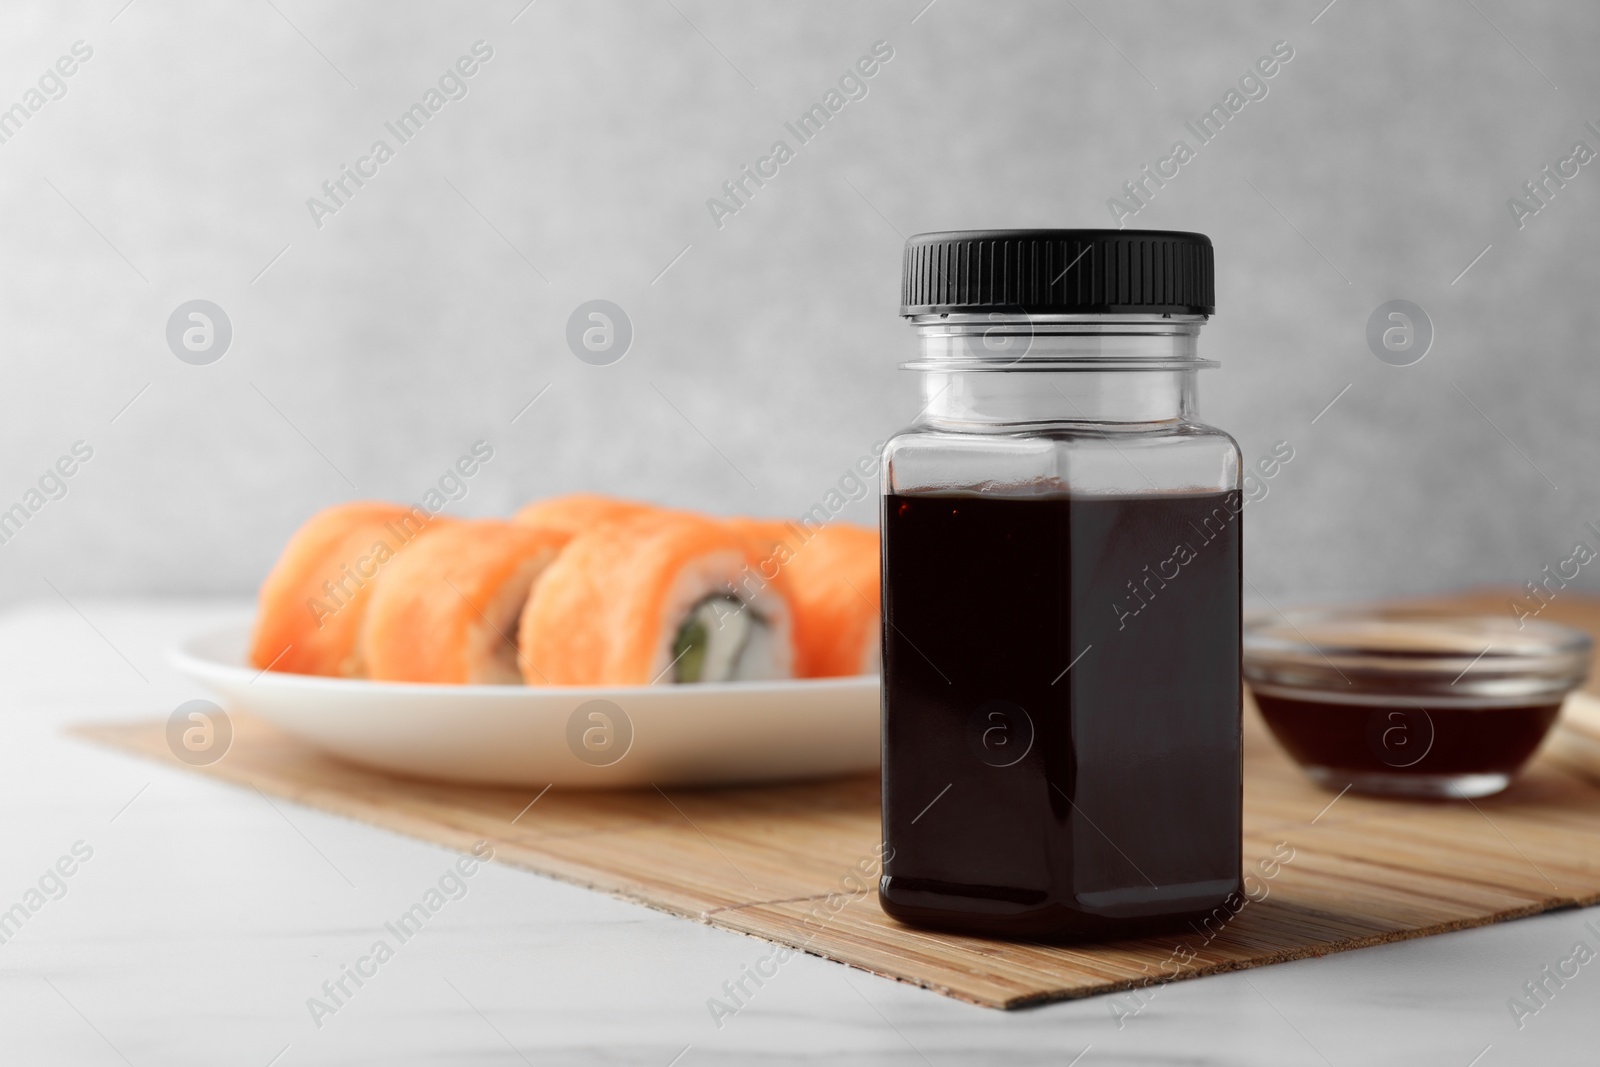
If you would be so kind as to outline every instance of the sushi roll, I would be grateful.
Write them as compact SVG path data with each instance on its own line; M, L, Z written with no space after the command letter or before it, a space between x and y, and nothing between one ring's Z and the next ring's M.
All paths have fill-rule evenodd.
M583 533L603 523L628 519L661 510L654 505L596 494L576 493L533 502L520 509L511 520L517 524L559 531L570 537Z
M557 532L492 520L460 522L435 532L388 564L376 585L362 625L361 646L369 676L378 680L463 684L521 684L524 678L516 643L519 620L531 590L568 540Z
M881 655L880 578L880 541L876 530L837 521L813 530L782 521L735 519L728 523L763 547L766 563L763 574L776 573L789 598L793 613L798 677L827 677L877 673Z
M257 668L313 675L361 677L365 672L357 639L378 571L411 542L445 524L420 509L373 502L353 502L329 507L310 518L291 538L260 588L250 659Z
M537 584L522 616L519 637L525 678L532 684L577 685L632 685L792 678L794 656L789 605L779 587L758 577L762 555L755 544L726 524L679 512L654 511L627 520L603 523L573 538Z

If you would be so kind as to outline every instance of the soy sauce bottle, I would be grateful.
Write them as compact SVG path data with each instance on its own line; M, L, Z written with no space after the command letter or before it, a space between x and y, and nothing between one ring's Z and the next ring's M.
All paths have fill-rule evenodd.
M886 912L906 923L991 935L1039 938L1118 937L1176 927L1237 901L1241 889L1240 610L1242 497L1240 451L1230 435L1197 421L1196 388L1199 330L1214 309L1213 248L1205 235L1172 231L1008 230L928 233L906 243L901 313L916 330L921 350L905 367L920 372L925 408L918 422L886 446L883 490L883 829L886 848L879 898Z

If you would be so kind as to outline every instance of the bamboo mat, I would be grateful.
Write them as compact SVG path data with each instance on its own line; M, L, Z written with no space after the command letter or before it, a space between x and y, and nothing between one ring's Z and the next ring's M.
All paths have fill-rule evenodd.
M901 926L880 912L875 896L879 826L877 782L869 778L757 788L597 793L551 790L530 807L533 792L458 786L392 777L335 760L246 715L233 716L234 740L226 758L200 772L456 849L490 841L497 860L848 964L981 1005L1004 1008L1122 990L1491 923L1568 905L1600 903L1600 788L1565 765L1542 758L1504 794L1471 802L1405 802L1326 793L1310 785L1269 739L1253 708L1246 708L1244 859L1253 899L1233 914L1167 937L1073 946L1049 946L924 933ZM81 737L173 764L161 721L75 727ZM1573 598L1544 614L1600 630L1600 602ZM1480 601L1457 598L1460 605L1506 611L1504 595L1484 594Z

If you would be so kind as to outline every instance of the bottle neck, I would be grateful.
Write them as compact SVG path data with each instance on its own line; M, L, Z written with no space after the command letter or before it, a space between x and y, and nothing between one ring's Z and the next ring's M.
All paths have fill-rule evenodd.
M928 371L922 375L924 419L932 425L954 428L971 428L1068 422L1141 424L1195 419L1195 371L1074 371L1066 372Z
M927 316L915 321L920 343L920 356L904 366L921 371L926 422L936 426L967 430L1053 423L1144 424L1194 419L1198 370L1216 365L1199 357L1197 343L1202 317L1124 316L1031 317L1016 315L970 316Z

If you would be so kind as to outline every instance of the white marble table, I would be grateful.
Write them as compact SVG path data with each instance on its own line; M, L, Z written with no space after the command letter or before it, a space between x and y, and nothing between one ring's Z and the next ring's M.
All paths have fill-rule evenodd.
M456 900L317 1027L306 1005L455 859L446 850L68 739L61 730L74 720L160 717L198 693L165 665L164 648L185 634L245 615L235 603L115 603L75 600L33 603L0 616L0 820L0 910L22 899L78 841L94 851L42 904L0 947L0 1062L25 1064L246 1065L465 1063L697 1065L801 1062L937 1064L1436 1064L1448 1067L1595 1063L1600 1030L1600 963L1583 969L1518 1030L1506 1001L1570 952L1600 910L1558 913L1482 929L1166 986L1120 1028L1107 997L1010 1013L981 1009L808 956L790 962L720 1029L705 1002L765 950L764 944L506 867L486 866Z

